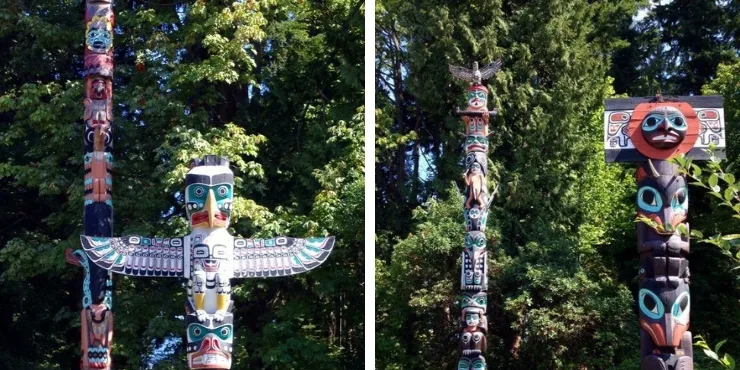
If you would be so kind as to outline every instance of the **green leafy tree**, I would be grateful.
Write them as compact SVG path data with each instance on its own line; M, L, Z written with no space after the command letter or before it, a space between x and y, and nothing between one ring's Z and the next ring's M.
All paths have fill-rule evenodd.
M116 2L114 106L114 176L115 234L180 235L187 233L181 190L188 160L207 153L228 156L235 171L236 199L231 233L259 237L281 234L337 236L337 243L331 258L318 270L290 279L233 281L237 333L233 368L296 369L361 368L363 363L363 233L363 203L362 10L362 1L334 0L321 3L272 0L235 2ZM0 295L0 368L73 369L79 366L79 303L81 299L81 270L64 263L64 249L78 247L82 218L82 27L84 3L44 1L7 3L0 10L0 54L5 63L0 75L0 188L8 200L0 206ZM184 368L183 323L184 288L175 280L115 277L115 328L113 360L117 369Z

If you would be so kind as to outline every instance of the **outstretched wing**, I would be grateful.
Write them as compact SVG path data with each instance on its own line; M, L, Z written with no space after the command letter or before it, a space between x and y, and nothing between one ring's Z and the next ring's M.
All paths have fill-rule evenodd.
M169 277L180 277L184 276L183 267L184 262L183 251L183 238L147 238L136 236L112 237L94 237L81 235L81 241L84 252L93 263L102 268L120 274L138 276Z
M266 277L272 277L292 275L302 273L317 267L325 261L331 252L334 245L334 237L320 238L305 238L278 237L271 239L234 239L233 269L235 278Z
M464 67L456 66L450 64L449 69L453 77L467 81L473 82L477 80L475 76L473 71Z
M482 81L488 79L494 75L501 69L502 65L502 64L501 60L499 60L492 63L491 63L480 69L481 77Z

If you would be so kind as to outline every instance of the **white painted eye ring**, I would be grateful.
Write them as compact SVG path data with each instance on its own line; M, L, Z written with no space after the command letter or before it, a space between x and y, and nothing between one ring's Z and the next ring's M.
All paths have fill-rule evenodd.
M194 194L197 196L202 196L204 193L204 188L199 186L194 189Z
M217 191L220 196L225 196L227 194L228 190L229 189L225 186L220 186Z

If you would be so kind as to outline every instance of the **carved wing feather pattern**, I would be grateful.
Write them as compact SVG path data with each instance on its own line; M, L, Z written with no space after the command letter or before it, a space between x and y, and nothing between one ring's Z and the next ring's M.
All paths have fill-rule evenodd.
M317 267L325 261L331 252L335 241L334 237L320 238L303 238L279 237L271 239L234 239L234 252L233 269L235 278L268 277L287 276L302 273Z
M475 82L476 78L473 70L464 67L456 66L449 64L449 70L454 77L460 79L467 81Z
M502 65L502 61L501 60L497 60L497 61L491 63L480 69L481 77L482 81L490 78L501 69Z
M112 237L93 237L82 235L81 240L84 252L93 263L102 268L118 274L137 276L168 277L183 277L184 251L183 238L147 238L136 236Z

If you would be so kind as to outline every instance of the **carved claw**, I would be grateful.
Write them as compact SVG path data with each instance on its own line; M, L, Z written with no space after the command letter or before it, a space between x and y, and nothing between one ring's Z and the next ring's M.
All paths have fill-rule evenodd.
M203 323L207 320L208 316L207 312L204 310L196 310L196 314L200 322Z
M222 322L224 319L226 314L226 310L217 310L214 314L214 320L217 322Z
M81 264L78 257L76 256L71 248L67 248L69 249L66 249L65 258L68 263L78 266L81 266Z

